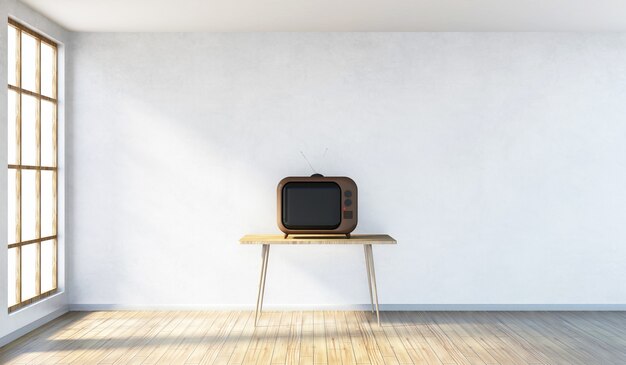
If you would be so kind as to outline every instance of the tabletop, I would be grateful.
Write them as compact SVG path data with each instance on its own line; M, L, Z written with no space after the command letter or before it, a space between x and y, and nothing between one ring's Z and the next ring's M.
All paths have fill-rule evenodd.
M304 234L290 235L286 238L282 235L250 234L252 235L246 235L238 241L242 244L328 244L397 244L396 240L390 236L385 234L353 234L348 238L342 235L332 235Z

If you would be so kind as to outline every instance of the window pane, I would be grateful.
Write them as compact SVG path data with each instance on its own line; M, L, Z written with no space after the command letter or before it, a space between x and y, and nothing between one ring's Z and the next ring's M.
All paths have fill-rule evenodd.
M8 172L7 196L8 198L8 210L7 243L12 244L17 242L16 233L17 235L17 189L16 191L17 183L16 178L17 170L13 169L9 169Z
M46 166L55 167L56 164L54 147L55 143L56 133L54 133L55 125L55 105L49 101L42 100L41 103L41 165Z
M26 300L36 296L36 289L35 287L37 274L36 269L37 251L36 249L37 243L26 245L21 247L22 265L21 269L22 275L21 279L22 289L22 300Z
M22 241L25 241L37 238L36 221L36 216L38 204L37 201L36 176L36 170L21 170L22 180L22 184L21 188L22 198L21 224L22 232Z
M36 87L36 73L37 51L37 42L35 38L26 33L22 32L21 36L22 40L21 47L21 76L22 88L37 92Z
M8 60L8 83L12 85L17 86L17 54L16 49L18 32L17 29L9 25L8 28L8 48L7 52Z
M55 97L54 88L54 77L55 56L55 52L54 48L43 42L41 42L41 93L46 96Z
M56 167L56 102L50 102L40 99L44 97L57 98L57 51L55 46L44 41L37 35L31 35L9 24L7 28L6 58L7 62L7 79L9 86L7 97L7 161L9 165L19 165L23 168L8 168L7 180L7 241L9 245L56 234L56 171L40 170L32 169L28 166ZM57 263L56 246L56 238L39 243L34 243L8 250L8 259L7 272L1 273L0 277L6 276L7 283L8 305L19 307L27 301L41 293L36 284L40 283L44 293L56 289L56 267ZM33 92L43 96L30 96L26 92ZM23 89L23 91L10 90L14 86ZM16 298L17 292L21 292L20 298Z
M36 124L36 120L38 109L38 100L31 96L22 94L22 120L21 127L22 157L21 164L26 165L37 165L37 145Z
M48 291L54 289L53 275L53 271L55 268L54 262L55 260L55 244L54 240L50 240L41 242L41 292L43 293Z
M47 237L55 234L54 219L55 212L54 193L55 184L54 183L55 173L52 171L48 171L42 170L41 173L41 237Z
M18 120L17 121L18 101L18 97L17 93L11 90L8 90L8 100L7 107L8 121L7 119L8 127L8 141L7 145L8 151L8 164L17 164L17 142L16 127Z
M16 290L15 292L16 286L16 254L17 248L13 248L8 250L8 306L13 306L11 305L17 304L16 297Z

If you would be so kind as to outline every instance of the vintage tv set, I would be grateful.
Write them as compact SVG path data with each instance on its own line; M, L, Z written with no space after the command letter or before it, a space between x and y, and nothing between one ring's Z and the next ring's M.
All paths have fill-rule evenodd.
M277 189L277 222L280 230L285 233L285 237L295 234L339 234L348 236L356 228L358 215L358 193L356 183L348 177L325 177L316 173L309 177L286 177L279 182Z

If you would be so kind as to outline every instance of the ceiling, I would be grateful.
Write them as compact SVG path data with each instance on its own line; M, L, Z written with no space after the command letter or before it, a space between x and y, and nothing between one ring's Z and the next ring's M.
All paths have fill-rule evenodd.
M626 31L626 1L622 0L53 0L21 0L68 29L75 31L104 31L108 32L127 31L213 31L217 32L240 31Z

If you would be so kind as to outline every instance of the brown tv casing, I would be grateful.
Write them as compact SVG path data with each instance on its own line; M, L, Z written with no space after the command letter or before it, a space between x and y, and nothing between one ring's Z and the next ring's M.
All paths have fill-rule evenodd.
M310 177L286 177L279 182L277 189L277 222L279 229L287 235L298 234L343 234L348 235L356 228L358 220L358 192L356 183L351 179L347 177L334 177L312 176ZM335 229L291 229L286 227L283 223L283 217L282 206L283 208L282 193L285 185L293 182L304 182L308 183L325 182L331 182L338 185L341 192L341 222ZM349 199L352 203L347 207L345 203ZM350 197L345 197L346 191L351 193Z

